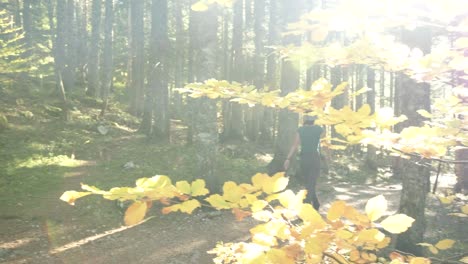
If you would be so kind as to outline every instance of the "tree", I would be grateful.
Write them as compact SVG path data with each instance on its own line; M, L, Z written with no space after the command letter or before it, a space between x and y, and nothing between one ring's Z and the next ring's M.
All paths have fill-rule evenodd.
M168 11L167 0L153 0L152 5L151 43L150 50L151 48L150 63L153 73L149 78L149 84L154 91L155 99L154 125L152 133L152 136L160 140L168 142L170 134L169 99L168 90L168 68L167 55L170 51L169 46L169 42L167 30L167 13Z
M131 68L129 84L130 82L131 103L130 107L133 114L139 116L142 112L144 96L144 63L145 65L144 54L144 1L130 1L130 19L131 27L130 31L131 33L130 46Z
M101 97L103 101L103 104L100 115L103 116L107 108L109 99L110 91L113 84L113 34L114 12L114 4L113 0L106 0L105 3L104 36L103 56L102 79L102 92Z
M298 115L287 110L283 109L279 111L278 124L278 138L275 145L274 158L268 165L269 175L283 170L283 164L286 159L289 149L291 145L298 126ZM298 65L289 60L283 59L281 67L281 80L280 89L283 96L295 90L299 87L299 72ZM281 1L282 6L283 29L289 23L293 22L300 16L300 12L302 9L302 1L298 0L294 0L292 1ZM300 45L300 37L296 36L288 36L283 39L283 45Z
M243 40L244 18L244 0L233 2L233 26L231 54L231 75L230 73L231 80L242 83L244 80L244 69ZM223 140L229 140L240 141L244 140L245 130L245 125L243 109L238 103L232 102L227 104L227 111L225 111L224 123Z
M399 211L416 219L409 231L399 236L397 240L397 248L417 255L422 255L421 247L416 244L423 242L423 238L425 230L425 216L426 198L429 188L430 165L425 164L421 164L414 159L401 161L404 175L402 175L402 192L400 202ZM420 126L426 118L418 114L417 110L423 109L430 112L430 85L426 83L419 83L405 75L401 77L400 109L402 113L408 117L407 121L403 123L403 126ZM427 28L418 28L413 31L404 30L402 34L402 41L412 48L420 48L424 54L430 53L431 41L431 31Z
M206 98L200 98L193 101L193 143L197 149L198 169L195 174L206 180L209 189L217 190L221 187L217 177L215 165L217 158L218 129L217 125L216 106L215 102ZM199 66L195 74L197 81L202 82L216 76L216 53L218 40L217 35L218 24L217 17L217 10L216 6L210 6L207 10L193 13L194 19L194 32L196 36L197 49L195 50L196 54L196 60Z
M100 93L99 62L100 64L100 41L101 29L100 31L101 24L102 0L92 0L91 28L91 35L89 52L88 59L88 75L87 73L88 80L87 95L91 96L98 97Z

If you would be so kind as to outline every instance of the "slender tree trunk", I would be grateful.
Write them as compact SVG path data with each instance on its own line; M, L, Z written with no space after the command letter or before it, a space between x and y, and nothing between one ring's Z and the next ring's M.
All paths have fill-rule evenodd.
M275 145L274 158L268 165L268 173L271 174L284 170L283 165L286 159L298 127L298 114L283 109L279 111L278 124L278 137ZM299 85L300 73L299 69L290 60L283 59L281 70L281 95L283 96L297 89ZM301 14L303 6L300 0L280 1L283 13L282 14L284 20L283 29L289 23L294 22ZM300 37L294 36L288 36L283 39L283 45L300 45Z
M145 63L144 54L144 25L143 21L144 15L144 1L131 1L130 5L131 37L131 45L130 49L131 53L131 73L130 86L132 98L131 101L131 112L138 117L143 112L144 98L144 67Z
M101 116L104 116L108 104L110 92L112 86L113 70L113 32L114 10L114 5L113 0L106 0L105 3L104 33L103 63L102 86L102 92L103 108L102 106Z
M375 111L375 100L376 94L375 83L375 72L373 68L367 67L367 86L370 90L367 93L367 104L370 106L372 115ZM368 145L367 148L367 152L366 161L367 167L374 171L377 171L376 153L376 149L373 145Z
M217 159L218 130L217 125L217 110L215 101L205 98L200 98L195 101L193 105L194 119L193 133L195 146L197 150L198 168L195 175L200 176L207 181L207 185L211 191L218 191L220 188L220 184L216 174L215 167ZM213 5L206 11L194 13L196 23L194 30L198 38L197 61L199 66L196 74L197 80L201 82L210 78L216 76L216 53L218 41L217 38L217 8Z
M33 23L31 5L32 7L32 0L24 0L23 3L23 27L25 34L24 36L27 50L25 53L25 57L30 57L33 53L32 48L33 50Z
M65 64L66 62L65 70L62 75L66 90L70 91L74 89L76 82L77 51L77 42L75 12L75 4L74 0L67 0L66 9L66 20L67 28L65 32L65 57Z
M243 48L244 10L244 2L241 0L233 2L233 26L232 49L232 62L231 71L232 80L241 83L244 81L244 61ZM242 106L237 103L229 103L230 112L228 116L224 117L225 123L223 134L223 140L229 140L240 141L244 140L244 128L245 126Z
M274 134L274 110L270 108L265 108L263 115L262 121L260 124L260 137L259 141L263 143L270 142L273 140ZM270 1L269 8L268 38L268 45L273 46L278 44L279 35L278 30L278 1ZM276 80L277 82L277 59L276 54L270 53L267 57L267 70L265 80L266 85L265 89L270 90L275 90L277 87Z
M68 121L70 117L69 116L68 101L66 93L62 76L65 69L65 42L66 18L65 20L66 12L66 7L65 2L61 0L57 0L56 5L56 16L57 22L55 43L54 41L53 46L53 51L55 66L54 65L55 70L56 82L58 93L62 101L62 111L64 120ZM53 27L52 1L48 0L49 23Z
M426 196L429 189L429 183L430 169L428 165L424 166L414 160L406 160L401 160L403 170L405 174L402 178L402 190L399 211L400 212L414 218L416 220L408 231L398 236L396 247L400 250L417 255L422 255L422 247L416 244L423 242L423 238L425 230L425 216ZM415 111L420 109L424 109L430 112L430 86L426 83L418 83L407 76L401 76L401 87L399 96L401 113L407 116L408 120L403 123L404 126L419 126L423 124L424 118ZM431 32L425 28L419 28L411 32L409 31L404 31L401 40L412 48L420 48L426 54L430 52L431 38Z
M182 11L183 9L183 5L182 1L175 1L173 10L174 10L176 33L175 55L176 57L175 61L174 74L174 84L176 88L181 88L184 84L184 73L185 49L185 37L184 28L183 15ZM183 106L182 97L177 91L174 95L174 108L175 116L180 118L182 115Z
M102 0L92 0L92 5L91 28L92 28L90 46L88 60L88 76L87 74L88 82L87 95L97 97L100 93L100 80L99 76L100 50L100 29L102 8Z
M88 49L87 40L88 42L88 33L87 26L88 22L87 11L88 6L87 1L79 1L78 4L79 4L76 8L76 22L78 35L77 40L77 60L78 76L77 81L80 87L85 87L86 79L86 69Z
M385 97L385 70L382 66L382 68L380 71L379 77L380 93L379 95L380 97L379 107L381 108L385 107L386 104L385 103L386 98Z
M167 142L169 141L170 131L169 104L167 72L168 72L167 59L167 54L169 51L169 43L167 29L167 13L168 11L167 0L152 0L152 6L151 53L150 65L154 65L154 75L150 76L150 85L155 92L155 108L153 134L154 138Z

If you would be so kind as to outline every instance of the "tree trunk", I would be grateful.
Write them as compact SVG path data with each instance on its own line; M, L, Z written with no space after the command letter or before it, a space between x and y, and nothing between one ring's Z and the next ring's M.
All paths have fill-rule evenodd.
M74 0L67 0L66 13L66 22L67 28L65 32L65 54L66 65L65 70L62 75L66 90L70 91L74 89L76 82L76 76L77 56L78 58L77 49L77 39L76 31L75 8L75 4Z
M31 6L32 4L32 0L24 0L23 3L23 27L25 35L24 36L25 41L26 45L26 52L24 53L25 57L30 57L33 53L32 48L33 50L33 23Z
M265 108L263 113L263 117L260 124L260 137L259 141L263 143L270 142L273 140L274 132L274 123L274 110L270 108ZM270 1L269 8L268 38L268 45L273 46L278 44L279 35L278 30L278 12L277 1ZM273 53L267 57L267 69L265 81L266 85L265 89L270 90L275 90L277 86L276 82L277 76L277 60L276 55Z
M131 97L131 112L136 116L140 116L143 111L144 97L144 66L145 62L144 55L145 57L144 48L144 25L143 21L144 15L144 1L131 1L130 5L131 41L130 47L131 57L131 77L130 81Z
M62 76L65 69L65 39L64 41L66 26L66 22L65 18L66 12L66 7L65 2L61 0L57 0L56 7L56 15L57 21L56 36L55 41L53 44L54 65L54 69L56 78L56 84L59 95L62 100L62 111L64 120L67 121L69 120L69 115L68 102L63 80ZM53 18L52 11L53 9L51 0L48 0L49 23L52 27L53 23Z
M370 106L372 115L375 111L375 99L376 95L375 82L375 72L373 68L367 67L367 86L370 90L367 93L367 104ZM367 167L374 171L377 171L376 153L376 149L375 147L371 145L367 145L367 150L366 163Z
M244 5L242 0L233 2L233 26L232 49L232 64L231 69L232 71L231 76L233 81L241 83L244 81L244 62L243 47L244 9ZM229 108L230 112L227 117L224 118L225 122L225 125L223 133L223 140L227 140L240 141L244 140L244 128L245 126L243 109L241 105L237 103L229 103Z
M217 115L216 102L207 98L201 98L196 100L193 104L194 122L193 130L194 144L197 150L198 168L194 175L204 178L211 192L215 192L220 190L220 183L215 171L215 167L217 159L218 130L217 125ZM197 80L201 82L216 76L216 65L217 35L217 9L213 4L208 10L200 12L194 13L196 23L194 30L197 36L197 55L196 60L199 66L196 74Z
M182 1L176 1L173 8L176 21L175 25L176 29L176 38L175 51L176 60L175 58L174 77L174 84L176 88L181 88L184 84L184 72L185 50L185 38L183 16L182 9L183 11L183 5ZM174 95L174 108L175 116L179 118L182 116L182 108L183 106L182 97L177 91Z
M87 96L93 96L97 98L100 93L99 62L100 54L99 50L100 46L100 32L101 16L102 10L101 8L102 4L102 0L92 0L92 7L91 28L92 28L90 45L88 61L88 76L87 74L88 81Z
M152 136L156 139L166 142L169 141L170 124L169 109L168 83L167 76L168 69L167 62L167 54L169 51L169 43L167 29L167 13L168 11L167 0L152 0L151 48L150 65L154 68L154 73L150 77L150 85L155 92L155 101L154 124Z
M80 87L85 87L87 58L83 55L88 54L88 47L87 43L88 39L87 22L87 10L88 6L87 1L79 1L79 6L76 7L76 22L78 35L77 42L77 51L78 55L77 60L78 76L77 81Z
M410 229L406 232L398 236L396 245L397 249L417 255L422 255L422 247L416 244L423 242L423 238L425 230L425 216L426 196L429 189L429 182L430 170L429 166L420 165L420 162L416 163L416 159L408 160L401 160L404 173L402 180L402 191L399 209L400 212L414 218L415 221ZM421 126L425 118L415 112L420 109L424 109L430 112L430 88L429 84L423 83L418 83L407 76L401 76L401 87L399 96L401 112L409 118L403 124L405 127L410 126ZM428 29L422 28L418 28L413 31L404 31L401 40L411 48L420 48L426 54L430 52L431 38L431 33Z
M278 137L275 145L274 158L268 165L268 173L271 174L284 170L283 165L286 159L298 127L298 115L287 110L282 109L279 113L278 122ZM281 90L281 95L284 96L298 88L300 77L300 72L297 66L289 60L283 59L281 71L281 82L280 86ZM301 15L302 5L302 1L298 0L292 0L288 1L284 0L279 3L282 3L282 14L284 22L283 29L289 23L293 22ZM300 45L300 37L294 36L288 36L283 39L283 45Z
M102 110L100 115L103 116L107 108L109 97L110 92L112 84L113 74L113 27L114 15L113 0L106 0L105 3L104 33L103 63L102 86L102 95L103 105Z

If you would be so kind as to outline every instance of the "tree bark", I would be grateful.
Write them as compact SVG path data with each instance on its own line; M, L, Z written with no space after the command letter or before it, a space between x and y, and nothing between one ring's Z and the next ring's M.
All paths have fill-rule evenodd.
M131 112L136 116L140 116L143 111L144 97L144 66L145 62L144 55L144 25L143 21L144 15L144 1L131 1L130 5L131 41L130 47L131 57L131 77L130 81L131 97Z
M416 244L423 242L423 238L425 230L425 217L426 195L430 188L429 183L430 169L428 165L424 166L417 163L415 159L410 160L402 159L401 162L404 173L402 176L402 192L400 201L399 212L414 218L415 221L410 229L406 232L398 236L396 245L397 249L417 255L422 255L422 247ZM426 83L418 83L407 76L401 76L401 89L399 89L399 106L401 113L407 116L409 119L401 124L405 127L422 125L425 118L415 112L420 109L424 109L430 112L430 86ZM402 41L411 48L420 48L425 55L430 52L431 38L431 32L425 28L418 28L413 31L404 31L402 35Z
M274 158L268 165L268 173L271 174L284 170L283 165L286 159L298 127L298 114L283 109L279 111L278 124L278 137L275 145ZM283 59L281 70L281 85L280 83L281 95L283 96L297 89L299 85L300 72L297 66L289 60ZM280 2L282 5L283 28L285 28L287 24L293 22L301 15L301 11L303 8L303 2L300 0L292 0L288 1L284 0ZM300 45L300 37L294 36L288 36L283 39L283 45Z
M167 0L152 0L152 7L151 46L150 64L154 68L154 73L150 77L150 85L154 91L155 97L155 102L154 123L152 137L158 140L165 142L169 142L170 130L169 103L167 74L168 70L167 61L167 54L169 51L169 43L167 30L167 15L168 9Z
M102 88L102 95L103 105L101 113L101 117L104 115L108 104L110 92L112 86L113 72L113 32L114 10L114 5L113 0L106 0L105 3L104 33L103 61Z
M375 100L376 94L375 83L375 72L373 68L367 67L367 86L370 90L367 93L367 104L370 106L372 115L375 111ZM374 171L377 171L376 153L376 149L375 147L371 145L367 145L367 150L366 163L368 168Z
M268 45L272 46L277 45L279 41L278 22L278 1L270 1L269 8L268 36ZM270 108L265 108L263 113L263 117L260 124L260 136L259 141L263 143L271 142L273 140L274 132L274 110ZM268 55L266 68L267 68L265 80L266 85L265 90L275 90L277 86L277 58L276 54L272 53Z
M243 43L244 13L244 2L241 0L233 2L233 25L232 50L231 81L242 83L244 80L244 66ZM231 140L236 141L240 141L244 140L245 131L244 130L245 126L243 109L241 105L237 103L231 103L230 101L228 108L230 111L226 117L224 117L225 123L223 134L223 140L227 141Z
M69 116L68 101L64 84L62 76L65 69L65 38L66 22L65 18L66 12L66 7L65 2L61 0L57 0L56 9L56 16L57 20L56 35L55 42L53 42L53 49L52 47L54 58L54 69L55 73L57 90L59 95L62 100L62 111L64 120L68 121L70 117ZM51 13L53 9L51 0L48 0L49 23L53 26L53 18Z
M207 98L201 98L196 100L193 104L194 122L193 130L194 144L197 150L198 168L194 175L204 178L211 192L220 190L220 183L216 174L216 170L218 135L216 102ZM199 66L196 75L197 80L201 82L216 76L216 53L218 40L217 39L217 11L216 6L212 5L208 10L200 12L194 13L195 24L194 32L196 32L197 38L196 60Z
M100 29L102 8L102 0L92 0L92 7L91 28L92 28L90 45L88 61L88 73L87 77L88 81L87 96L93 96L97 98L100 93L100 78L99 74L100 52Z

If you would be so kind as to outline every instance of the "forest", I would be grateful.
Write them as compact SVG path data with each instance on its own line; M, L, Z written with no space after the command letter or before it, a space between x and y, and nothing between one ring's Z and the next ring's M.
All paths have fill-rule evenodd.
M0 0L0 263L318 263L411 263L468 263L468 53L468 1L462 0L67 0ZM307 165L303 132L309 121L322 133L315 136L320 149L313 163ZM311 168L318 176L312 187L304 168ZM308 198L316 191L321 207ZM301 150L291 151L297 143Z

